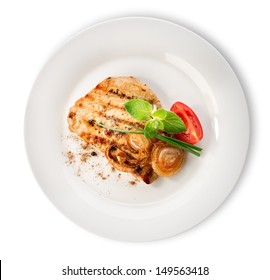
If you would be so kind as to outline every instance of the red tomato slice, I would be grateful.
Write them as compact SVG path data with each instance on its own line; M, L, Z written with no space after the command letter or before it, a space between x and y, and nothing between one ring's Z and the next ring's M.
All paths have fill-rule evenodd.
M186 127L186 131L178 134L176 135L177 139L191 144L195 144L203 138L203 130L200 122L196 114L188 106L181 102L177 102L172 105L172 106L170 110L179 116L183 121Z

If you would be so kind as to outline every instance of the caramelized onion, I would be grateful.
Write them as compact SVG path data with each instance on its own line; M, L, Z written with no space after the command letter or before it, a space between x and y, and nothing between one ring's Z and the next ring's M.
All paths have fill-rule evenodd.
M179 148L170 145L164 142L159 142L154 145L151 155L152 162L152 166L157 175L162 176L170 176L178 172L181 168L183 164L185 156L185 154L183 150Z
M149 164L142 166L138 166L135 171L132 175L136 178L143 179L143 180L146 184L150 184L158 178L158 175L154 172L150 163Z
M129 154L122 150L113 144L106 149L105 154L109 162L117 169L124 172L134 172L135 169L137 165L137 159L134 158Z
M106 149L105 154L110 163L117 169L124 172L128 172L132 174L136 178L142 179L146 184L150 184L157 178L157 174L153 171L150 161L149 151L143 150L138 151L132 150L127 150L127 147L119 147L116 145L111 145Z
M130 146L132 148L136 150L148 150L150 147L152 143L151 144L151 140L146 139L146 137L142 134L128 134L127 139L128 143Z

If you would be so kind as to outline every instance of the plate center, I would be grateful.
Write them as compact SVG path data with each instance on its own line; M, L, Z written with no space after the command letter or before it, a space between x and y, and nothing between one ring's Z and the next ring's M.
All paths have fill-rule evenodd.
M121 204L133 204L137 205L142 204L157 203L172 196L188 187L197 169L200 168L201 160L192 155L188 155L186 162L182 170L176 175L169 177L159 177L152 185L147 185L137 180L129 174L117 171L110 165L104 155L91 146L85 147L85 143L75 135L68 131L66 119L69 109L73 105L77 99L84 96L101 81L110 76L134 76L140 80L153 90L161 101L162 105L165 109L169 109L174 102L181 101L191 106L198 114L203 124L206 136L208 133L208 124L207 117L201 109L205 108L203 95L204 89L200 88L194 79L196 79L194 72L186 70L187 66L183 63L176 62L170 57L170 59L158 60L140 57L126 57L119 59L114 59L93 69L86 73L70 92L70 97L66 106L63 118L63 153L68 157L65 173L70 177L68 180L75 176L75 181L73 185L74 191L86 199L94 194Z

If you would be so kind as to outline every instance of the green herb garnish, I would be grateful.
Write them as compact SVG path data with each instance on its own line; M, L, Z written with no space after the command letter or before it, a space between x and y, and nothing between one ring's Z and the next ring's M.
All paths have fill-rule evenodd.
M151 104L144 100L138 99L132 99L124 104L125 108L130 115L137 120L142 121L146 121L144 129L130 130L126 130L109 127L102 124L98 124L98 125L107 129L124 133L140 134L144 134L147 139L154 137L176 147L181 148L197 156L200 156L200 152L203 149L190 144L179 140L175 138L164 135L158 132L165 132L174 134L186 131L186 127L184 123L181 118L174 113L170 111L163 109L155 109Z
M152 117L155 119L159 120L162 124L162 126L160 129L170 133L178 133L182 132L186 130L186 127L184 123L181 118L174 113L170 111L168 111L164 109L158 109L152 113Z
M169 133L179 133L185 131L186 129L184 122L174 113L170 111L163 109L154 110L152 105L144 100L138 99L134 99L129 101L124 104L125 108L130 115L134 118L141 121L147 121L144 129L147 133L146 134L146 138L148 138L153 137L153 135L157 133L158 129L162 130ZM149 137L147 135L152 135Z
M145 121L149 119L151 115L152 109L152 105L146 101L144 100L136 99L132 99L124 104L125 108L133 118L134 118L141 121Z

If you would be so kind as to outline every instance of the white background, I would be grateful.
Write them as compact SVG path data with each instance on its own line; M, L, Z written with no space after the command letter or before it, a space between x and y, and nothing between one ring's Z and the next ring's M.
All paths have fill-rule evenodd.
M114 0L80 1L24 1L0 1L0 85L1 99L0 114L1 132L0 159L1 171L0 204L0 258L2 262L2 279L67 279L61 276L61 269L69 265L73 267L84 266L98 268L105 266L112 268L116 266L153 269L157 266L210 266L210 277L187 277L183 279L269 279L270 219L269 148L268 150L270 110L269 100L270 90L269 84L270 44L269 33L270 19L267 1L181 1L168 0L160 2L143 0L129 1ZM142 243L128 243L110 240L91 234L78 227L61 214L48 200L40 189L31 172L24 149L23 128L24 114L28 96L32 85L38 73L47 60L64 41L78 31L90 25L107 19L131 15L158 17L173 21L191 29L212 43L225 57L234 69L242 84L249 105L251 124L251 134L249 155L241 177L233 192L223 205L212 215L198 226L176 237L156 242ZM153 276L135 278L154 279ZM238 134L231 137L241 137L241 130ZM88 279L83 277L74 277L72 279Z

